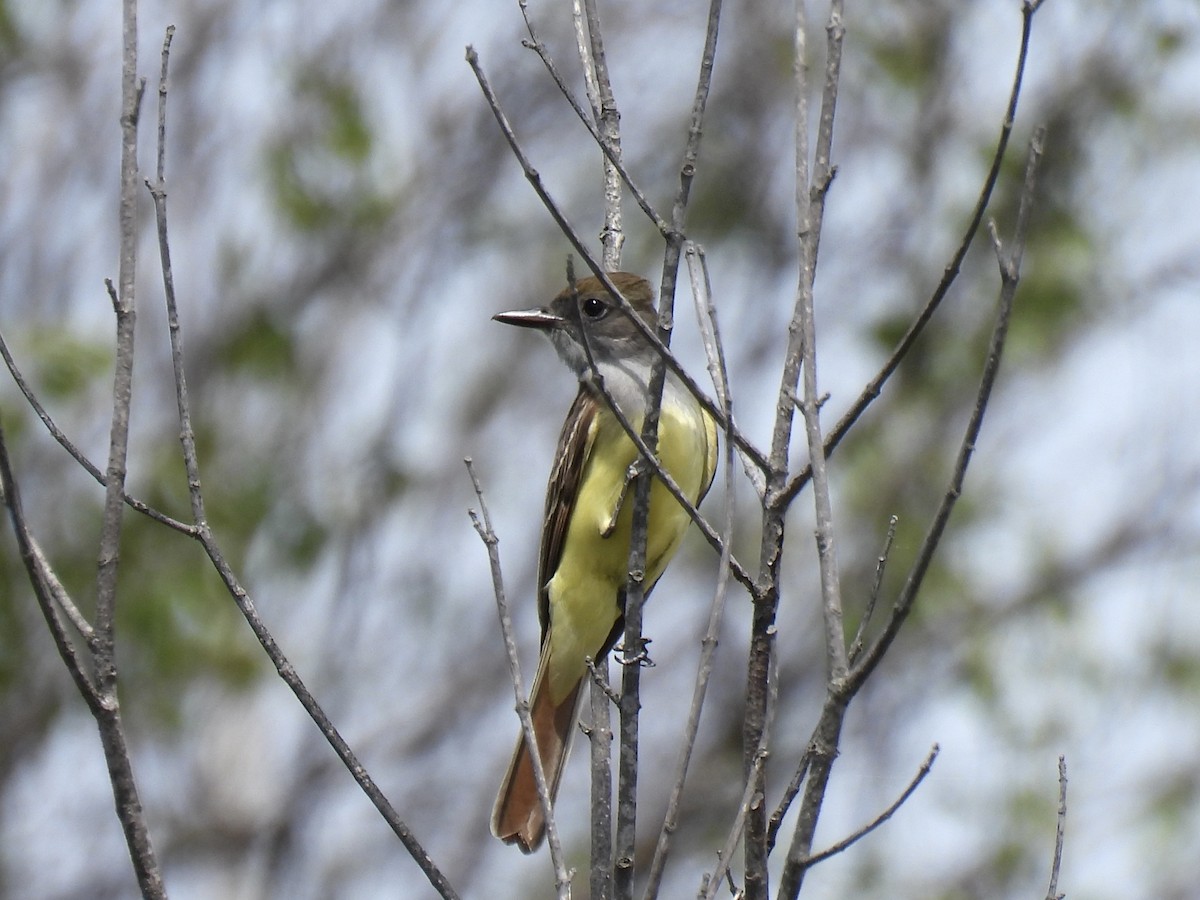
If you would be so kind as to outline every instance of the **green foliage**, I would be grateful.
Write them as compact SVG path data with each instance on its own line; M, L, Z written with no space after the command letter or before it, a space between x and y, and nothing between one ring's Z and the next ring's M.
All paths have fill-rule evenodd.
M22 47L23 39L15 23L7 0L0 0L0 54L3 54L2 60L7 62L9 58L18 54Z
M913 27L906 34L890 28L884 36L868 35L867 50L872 60L882 71L888 86L901 88L913 92L927 91L933 78L943 63L945 31L940 29L936 33L937 40L932 40L933 32Z
M296 362L295 336L280 327L274 318L263 308L255 308L237 330L231 330L228 340L221 344L217 350L216 361L221 367L234 373L244 373L273 380L289 377L294 374Z
M127 681L139 681L139 703L148 696L155 712L170 718L183 685L198 676L215 677L231 686L245 686L262 673L261 655L247 633L228 595L197 544L139 515L128 520L123 550L118 627L124 641L133 645L125 655L123 670Z
M314 69L300 77L294 103L307 114L297 116L295 127L275 140L267 153L267 167L276 202L287 222L299 232L317 233L332 228L368 229L377 227L393 213L395 202L379 193L371 169L376 144L372 127L365 115L357 85L341 76Z
M1020 285L1020 314L1014 318L1010 332L1013 365L1052 359L1087 309L1087 273L1095 253L1094 241L1078 220L1064 214L1039 223L1026 254L1026 274Z
M78 396L101 376L112 370L112 349L110 343L91 340L61 328L34 327L24 336L33 368L26 374L45 401Z

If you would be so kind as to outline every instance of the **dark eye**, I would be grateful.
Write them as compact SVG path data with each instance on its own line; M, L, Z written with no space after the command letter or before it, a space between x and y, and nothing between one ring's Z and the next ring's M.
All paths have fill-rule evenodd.
M608 310L608 306L603 299L594 296L590 296L583 299L581 303L581 309L584 316L593 320L597 320L603 317Z

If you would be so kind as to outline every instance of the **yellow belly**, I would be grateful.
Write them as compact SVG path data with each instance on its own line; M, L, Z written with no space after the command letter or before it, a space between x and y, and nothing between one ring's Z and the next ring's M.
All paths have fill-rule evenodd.
M636 448L610 410L597 413L596 432L575 501L560 562L549 582L550 630L549 682L552 696L560 702L586 670L585 657L596 657L621 613L617 599L627 580L634 490L632 485L621 499L627 472L637 456ZM691 502L696 503L711 479L715 428L707 415L697 408L664 404L659 430L658 457ZM681 542L691 519L658 478L652 482L647 548L646 590L654 585ZM619 502L614 528L605 536Z

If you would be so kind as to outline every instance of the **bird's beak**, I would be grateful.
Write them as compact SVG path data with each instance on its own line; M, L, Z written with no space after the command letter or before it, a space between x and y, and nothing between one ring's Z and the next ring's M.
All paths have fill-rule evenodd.
M563 319L549 310L542 308L526 309L498 313L493 316L493 320L506 324L543 330L548 330L562 323Z

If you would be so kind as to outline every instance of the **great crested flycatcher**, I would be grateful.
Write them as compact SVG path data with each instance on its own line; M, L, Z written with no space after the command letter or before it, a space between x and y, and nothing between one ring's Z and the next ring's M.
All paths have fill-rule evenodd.
M651 472L633 443L595 385L588 351L608 393L634 428L640 431L647 406L647 387L657 352L598 279L588 276L558 295L548 307L497 314L494 318L503 323L542 330L580 380L580 388L563 425L548 483L538 569L538 604L542 629L540 659L529 699L533 728L551 799L555 798L576 723L588 657L601 659L621 634L632 525L633 492L631 481L638 471ZM662 397L656 458L694 505L699 503L713 481L717 455L717 425L687 388L668 370ZM530 854L544 838L545 820L537 793L529 747L521 735L495 804L491 824L494 835ZM648 595L679 546L691 519L657 477L651 486L645 580ZM653 328L657 322L650 283L635 275L618 271L609 277L644 322Z

